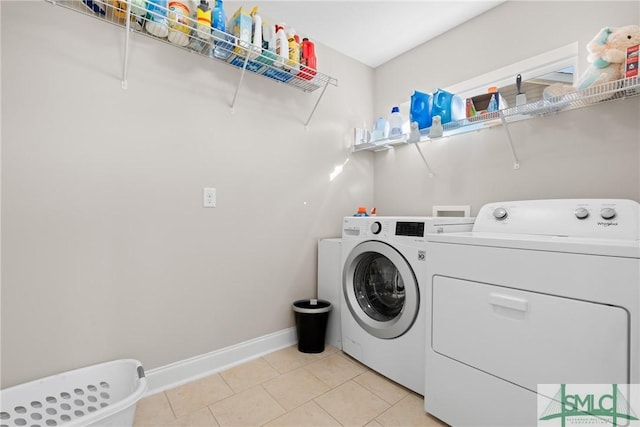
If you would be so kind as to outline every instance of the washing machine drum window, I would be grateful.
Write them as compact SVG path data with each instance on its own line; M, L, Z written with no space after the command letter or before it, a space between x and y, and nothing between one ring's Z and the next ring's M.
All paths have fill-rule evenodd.
M354 278L354 287L355 295L359 305L365 313L373 319L382 322L394 319L402 310L405 300L405 288L402 278L393 262L383 255L376 253L369 253L362 257L355 269Z
M352 249L345 261L343 273L343 289L346 305L351 315L361 327L375 337L386 339L391 339L401 336L411 328L418 314L420 302L418 283L414 271L405 257L418 256L418 248L410 249L415 251L403 255L397 249L386 243L378 241L367 241L359 244Z

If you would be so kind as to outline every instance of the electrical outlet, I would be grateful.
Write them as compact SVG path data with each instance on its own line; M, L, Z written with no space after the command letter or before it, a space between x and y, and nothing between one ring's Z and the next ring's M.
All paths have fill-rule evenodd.
M216 207L216 189L214 188L204 188L203 191L203 207Z

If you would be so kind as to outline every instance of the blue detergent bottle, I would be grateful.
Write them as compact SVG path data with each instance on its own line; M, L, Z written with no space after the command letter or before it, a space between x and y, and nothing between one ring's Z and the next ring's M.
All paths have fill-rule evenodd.
M432 118L433 96L432 94L415 91L411 97L410 120L412 122L417 122L419 130L429 128L432 124Z
M226 15L223 6L223 0L215 0L215 4L212 13L212 30L211 32L213 37L214 43L212 44L210 56L220 59L225 60L230 56L233 50L233 45L229 43L225 42L229 37L226 32Z
M433 101L432 116L440 116L441 120L441 124L444 124L450 122L452 118L451 115L451 107L453 96L453 94L442 89L438 89L433 95Z

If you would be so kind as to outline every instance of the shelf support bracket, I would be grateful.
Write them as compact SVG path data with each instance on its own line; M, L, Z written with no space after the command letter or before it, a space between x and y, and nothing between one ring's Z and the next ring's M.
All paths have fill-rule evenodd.
M125 31L125 37L124 56L123 61L122 84L122 89L127 89L128 85L127 81L128 67L129 45L130 34L131 30L130 26L131 18L131 11L132 7L130 1L125 4L127 5Z
M418 144L418 142L413 142L419 153L419 154L423 161L429 173L429 177L432 178L434 177L434 173L430 167L423 153Z
M513 168L517 170L518 169L520 168L520 164L518 159L514 148L512 138L509 129L509 127L502 111L500 111L499 114L502 125L505 130L510 149L513 159L514 163L513 164Z
M241 75L237 86L235 92L231 105L231 111L233 114L236 100L240 90L245 74L249 58L249 53L247 50L246 54L242 69Z
M315 104L308 118L305 123L305 129L307 129L312 117L314 114L319 104L319 103L323 96L329 84L329 80L327 80L318 98L315 103Z

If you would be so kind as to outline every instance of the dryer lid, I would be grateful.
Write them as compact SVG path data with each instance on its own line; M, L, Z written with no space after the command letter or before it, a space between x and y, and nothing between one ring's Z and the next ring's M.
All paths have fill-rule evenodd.
M640 204L631 200L607 199L559 199L551 200L519 201L491 203L482 207L471 232L448 234L438 236L428 235L426 240L433 241L489 246L616 256L640 258Z

